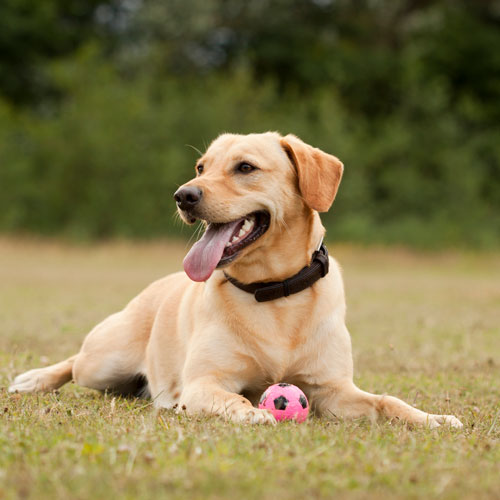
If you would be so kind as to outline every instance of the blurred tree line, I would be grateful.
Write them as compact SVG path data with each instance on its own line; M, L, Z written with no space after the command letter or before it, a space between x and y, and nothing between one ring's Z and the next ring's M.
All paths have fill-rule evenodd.
M496 0L99 0L3 0L0 11L0 231L64 235L78 238L153 237L180 232L171 193L191 176L198 153L223 130L242 133L271 130L296 133L306 141L340 157L346 165L344 181L332 211L323 217L331 238L366 242L403 243L422 246L459 245L497 248L500 244L500 2Z

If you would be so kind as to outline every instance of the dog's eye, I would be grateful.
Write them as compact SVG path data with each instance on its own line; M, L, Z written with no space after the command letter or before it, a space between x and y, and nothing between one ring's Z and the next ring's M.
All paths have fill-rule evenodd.
M243 162L238 165L237 170L239 172L246 174L256 170L256 167L253 166L247 163Z
M196 168L196 170L199 176L200 175L203 173L204 167L204 166L200 164Z

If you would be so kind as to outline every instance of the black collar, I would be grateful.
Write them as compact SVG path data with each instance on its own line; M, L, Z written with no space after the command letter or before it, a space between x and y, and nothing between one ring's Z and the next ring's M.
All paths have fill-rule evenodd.
M299 292L311 286L318 280L326 275L329 269L329 263L328 252L324 244L321 244L320 248L313 253L311 264L305 267L296 274L280 282L257 282L248 284L244 284L224 272L226 279L236 287L246 292L254 294L255 298L258 302L263 302L273 300L291 295Z

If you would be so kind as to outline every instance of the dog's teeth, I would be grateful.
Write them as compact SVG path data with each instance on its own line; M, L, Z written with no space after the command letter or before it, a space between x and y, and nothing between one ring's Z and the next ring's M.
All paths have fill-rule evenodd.
M225 247L228 247L234 244L243 239L243 237L249 234L253 228L256 222L252 219L245 219L245 220L237 235L234 235L230 241L226 243Z

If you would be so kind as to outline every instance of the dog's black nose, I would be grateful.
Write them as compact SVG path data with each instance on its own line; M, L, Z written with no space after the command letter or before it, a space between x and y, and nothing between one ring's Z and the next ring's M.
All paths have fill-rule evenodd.
M192 186L188 186L186 187L182 187L175 192L174 197L178 207L182 210L189 210L199 203L202 197L202 191L198 187Z

